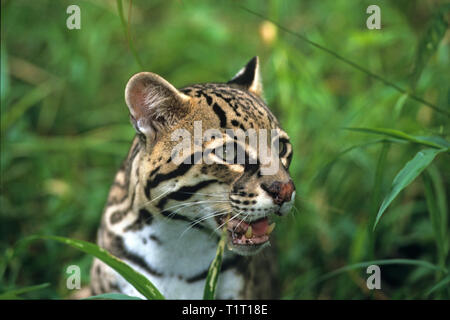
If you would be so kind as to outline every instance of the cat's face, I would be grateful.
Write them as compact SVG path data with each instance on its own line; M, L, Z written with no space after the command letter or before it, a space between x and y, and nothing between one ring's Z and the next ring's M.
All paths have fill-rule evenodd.
M143 205L170 218L191 220L193 228L205 228L220 236L223 228L227 229L229 246L239 254L247 255L255 253L268 244L274 225L270 220L273 215L283 215L289 212L294 202L295 188L288 172L293 150L288 137L262 99L258 68L258 60L254 57L230 82L223 84L212 83L195 85L178 90L159 76L149 73L141 73L133 77L127 85L126 98L134 124L146 149L146 153L140 159L140 180L146 182L142 186L142 192L145 196Z

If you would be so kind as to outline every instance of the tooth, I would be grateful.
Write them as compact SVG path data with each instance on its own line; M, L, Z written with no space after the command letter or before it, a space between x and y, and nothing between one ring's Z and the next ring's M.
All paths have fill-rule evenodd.
M268 227L266 231L266 235L270 235L273 231L276 225L275 221L274 223L270 224Z
M252 228L253 227L249 226L245 234L245 237L248 239L252 238L253 235Z

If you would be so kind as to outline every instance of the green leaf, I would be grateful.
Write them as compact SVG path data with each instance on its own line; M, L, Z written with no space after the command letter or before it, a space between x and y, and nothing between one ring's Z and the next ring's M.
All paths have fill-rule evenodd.
M368 229L369 243L369 257L373 260L375 253L375 236L373 232L371 232L376 218L378 204L381 199L381 190L383 179L383 174L385 169L387 156L390 147L390 143L383 143L383 144L378 160L375 172L375 178L374 185L371 197L371 208L370 212Z
M5 292L1 294L0 295L0 300L6 300L21 299L19 295L43 289L51 285L49 284L51 283L43 283L45 284L36 285L18 289L13 290Z
M394 265L398 264L403 265L410 265L414 266L427 268L435 271L439 270L444 271L446 270L426 261L421 260L409 259L385 259L383 260L376 260L358 263L350 265L345 266L337 269L331 272L326 274L320 278L322 281L343 273L349 271L370 266L371 265Z
M157 300L164 299L164 297L152 283L143 275L133 269L123 261L112 255L105 250L92 243L84 241L56 236L30 236L24 240L29 241L38 239L51 240L57 241L61 243L69 245L85 253L90 254L96 257L116 271L145 297L150 300Z
M0 65L0 100L3 106L7 95L8 95L10 88L9 70L8 61L8 56L6 48L4 41L2 41L0 50L1 54ZM2 112L5 110L1 110Z
M381 82L403 94L408 94L409 97L431 108L436 111L446 115L450 117L450 113L446 109L442 109L418 96L409 91L402 88L398 85L383 77L371 71L364 66L356 63L353 61L339 54L338 53L323 46L318 43L311 40L304 35L293 31L285 27L278 22L272 19L257 12L251 10L245 6L237 5L237 7L251 14L256 16L265 21L270 21L282 31L292 35L314 47L320 50L329 54L335 58L359 71L364 73L374 79Z
M398 118L407 100L408 96L408 94L407 93L403 93L398 99L394 107L394 110L395 118Z
M424 35L420 41L418 45L415 61L412 73L411 75L410 86L413 91L415 88L422 72L430 59L436 52L440 43L444 36L448 27L445 15L444 10L438 10L433 16L429 25Z
M448 247L449 243L448 238L448 205L446 189L445 184L442 178L442 175L434 165L431 165L427 170L433 183L436 199L437 204L436 205L438 210L440 214L440 218L441 224L440 228L443 240L444 260L446 259L448 252L449 248Z
M351 127L345 128L346 130L362 132L374 134L379 134L388 136L403 140L430 147L442 149L440 148L449 148L444 146L442 142L438 143L428 138L421 137L417 137L410 135L398 130L385 128L367 128Z
M210 266L206 280L204 291L203 300L213 300L215 297L215 293L219 275L222 263L223 254L225 246L227 239L227 230L224 226L221 238L219 241L218 246L216 251L216 255Z
M447 254L445 246L446 230L446 225L444 225L444 213L440 210L439 206L439 202L437 199L434 177L429 169L426 169L422 175L424 185L426 201L429 213L435 239L438 255L439 265L444 266Z
M441 137L437 136L414 136L415 139L431 142L440 146L443 148L450 148L450 143Z
M125 19L123 10L122 1L118 0L116 1L118 12L123 29L128 42L129 48L133 55L137 63L141 70L141 71L145 69L136 49L133 42L132 38L131 38L129 25L130 21L128 21L128 25ZM131 6L130 9L131 11Z
M383 138L372 141L367 142L349 147L340 152L323 166L314 177L312 180L314 184L315 183L319 184L323 183L326 178L334 165L339 159L339 158L355 149L368 147L380 143L386 143L390 142L395 143L406 143L402 140L392 139Z
M450 275L448 275L436 284L428 291L427 291L425 295L428 296L432 293L441 289L449 287L447 285L449 282L450 284Z
M407 259L385 259L383 260L375 260L357 263L349 265L339 268L320 277L308 285L306 286L309 288L314 285L339 275L350 271L362 268L366 268L371 265L408 265L426 268L435 271L442 271L447 272L447 270L423 260Z
M384 199L378 212L373 228L374 231L381 217L387 208L390 204L404 188L408 186L434 159L436 155L446 150L444 149L425 149L418 152L413 159L406 163L406 164L400 171L394 179L390 190L388 194Z
M105 293L107 294L102 294L88 297L81 300L142 300L141 298L127 295L119 293Z
M1 132L3 133L7 131L26 111L32 107L37 105L37 103L49 95L54 91L58 89L58 85L53 81L49 80L49 81L43 83L28 92L27 94L20 98L18 102L11 106L6 110L2 116L1 123Z

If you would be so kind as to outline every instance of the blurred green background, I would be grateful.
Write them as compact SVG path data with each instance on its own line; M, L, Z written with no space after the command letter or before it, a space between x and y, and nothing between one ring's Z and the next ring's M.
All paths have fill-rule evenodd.
M417 144L381 141L382 136L346 130L345 127L392 128L412 135L448 138L450 84L448 14L442 7L444 2L432 0L366 1L327 0L323 1L154 1L134 0L131 7L130 35L145 70L158 73L178 87L198 82L223 82L229 80L253 55L260 57L266 100L290 136L294 147L294 156L290 171L297 188L296 209L277 225L280 278L284 299L387 299L450 298L448 286L427 295L427 291L447 276L445 272L419 265L393 264L381 266L382 289L369 291L366 286L366 268L358 268L329 277L321 277L341 267L372 260L409 259L443 267L448 266L448 209L450 165L448 153L438 156L426 172L434 190L427 200L423 179L419 177L401 193L388 209L375 231L371 232L372 221L396 174L423 146ZM94 242L103 206L114 175L127 152L134 133L123 98L124 86L131 75L142 70L131 52L118 13L116 1L41 1L1 0L1 153L0 293L48 282L48 287L21 295L26 298L66 298L71 292L65 288L67 265L81 265L83 285L88 283L91 257L54 242L40 241L24 246L14 246L20 239L33 234L59 235ZM406 89L448 112L441 113L405 95L240 7L244 6L267 17ZM368 30L366 8L372 4L380 5L382 30ZM68 30L66 7L78 4L81 10L81 30ZM443 237L437 238L429 210L433 203L440 213ZM129 0L122 2L126 20L129 16Z

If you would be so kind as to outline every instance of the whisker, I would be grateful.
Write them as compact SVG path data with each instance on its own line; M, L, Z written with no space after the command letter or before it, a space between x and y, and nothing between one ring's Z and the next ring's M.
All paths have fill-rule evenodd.
M217 228L214 231L214 232L219 230L220 229L226 224L230 221L234 219L242 213L244 211L241 211L239 212L231 218L226 220L226 221Z
M222 227L230 221L234 219L242 213L244 211L240 211L236 214L232 217L233 218L228 219L222 224L218 227L213 230L210 234L210 239L214 234L215 236L215 232L222 228Z
M206 196L217 197L221 197L223 196L219 194L227 195L228 193L229 192L224 192L222 193L218 192L213 194L211 193L206 193L190 192L185 192L181 191L178 193L189 194L202 195Z
M154 201L155 201L167 194L171 192L172 190L169 189L167 190L160 195L153 199L145 202L144 205L144 206L153 202Z
M238 226L250 215L250 213L249 211L243 219L241 219L241 220L235 227L233 230L234 232Z
M179 237L179 239L189 230L195 226L203 221L214 217L224 215L222 214L226 212L229 210L218 210L220 211L216 211L201 218L194 220L189 226L189 227L184 230Z
M221 212L225 212L228 210L216 210L218 211L213 211L213 212L206 215L202 217L198 218L193 221L194 222L205 220L216 215L216 213Z
M191 207L197 205L204 204L225 203L229 203L229 201L228 200L224 201L216 200L206 200L202 201L198 201L186 203L183 203L169 207L170 208L165 208L164 211L166 211L174 208L181 207L173 212L170 213L168 217L170 217L172 216L180 210L185 208L187 207Z

